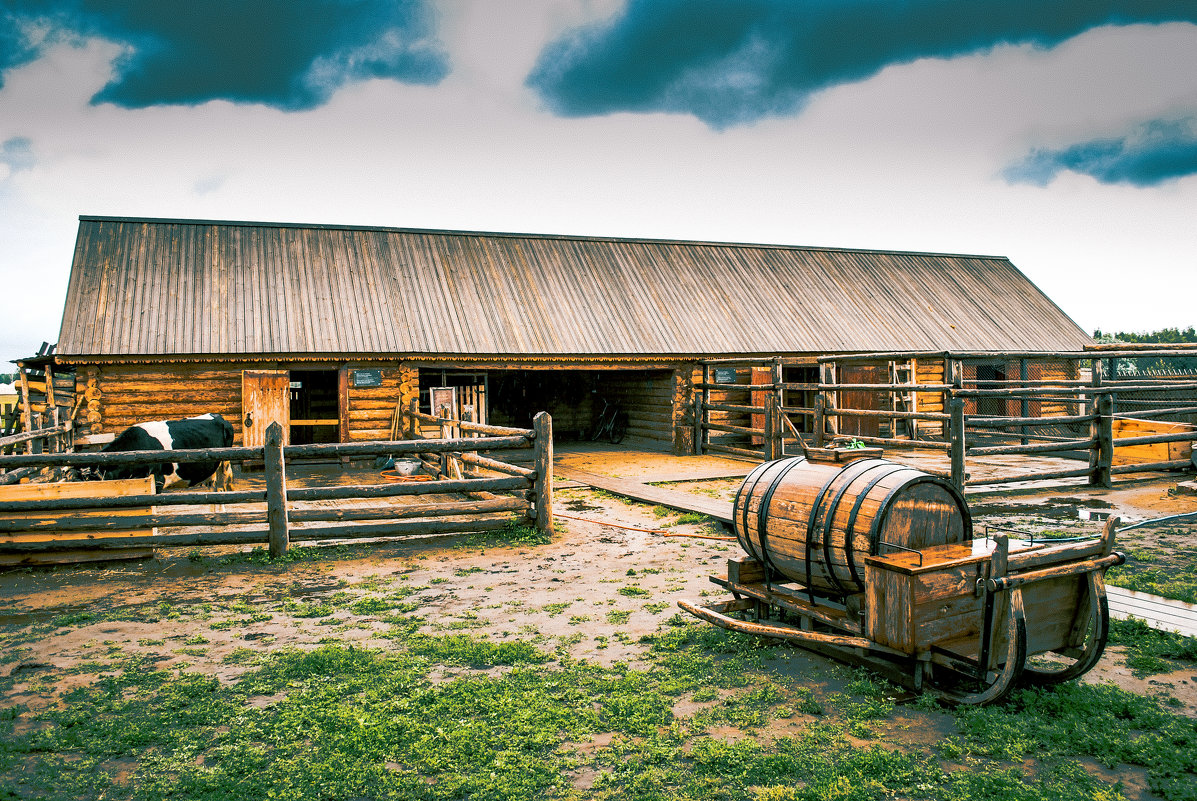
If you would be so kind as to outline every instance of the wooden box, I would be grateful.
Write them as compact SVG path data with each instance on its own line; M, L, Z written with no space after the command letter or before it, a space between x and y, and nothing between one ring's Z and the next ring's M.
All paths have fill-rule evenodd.
M1113 451L1112 465L1143 464L1190 459L1193 446L1191 442L1162 443L1122 446L1116 446ZM1156 420L1114 419L1111 424L1114 439L1129 437L1192 432L1196 428L1192 425Z
M766 577L765 565L759 561L747 556L728 559L727 577L728 581L737 584L752 584L764 582Z
M113 549L87 549L86 540L114 539L132 536L153 535L154 529L123 531L82 531L58 532L51 530L27 532L0 532L0 543L27 543L80 541L80 548L66 551L28 552L17 554L0 554L0 566L48 564L117 559L141 558L154 555L154 548L136 547ZM107 497L155 494L154 478L149 476L144 478L103 481L68 482L45 484L24 484L0 487L0 502L78 498L95 498L99 501ZM107 518L150 514L153 507L136 507L108 509L98 507L60 512L0 512L0 520L46 520L56 516Z
M977 639L982 625L983 600L975 594L976 581L987 576L990 553L989 543L982 540L931 547L916 553L904 552L866 558L866 636L880 644L914 655L927 649L933 644L962 639Z
M936 646L973 659L979 652L984 616L985 597L976 593L977 580L988 578L994 542L980 539L969 542L931 547L918 551L866 557L866 637L914 656ZM1082 574L1038 581L1024 585L1022 592L1026 620L1028 653L1039 653L1077 645L1078 624L1086 619L1089 611L1084 585L1087 578ZM995 659L1005 646L1005 630L1001 622L1005 613L1005 595L996 595L992 655ZM1051 553L1042 546L1011 540L1010 554ZM1050 560L1038 567L1055 563Z
M844 463L863 458L879 458L882 454L884 449L877 447L854 448L828 448L808 447L806 451L808 458L814 461Z

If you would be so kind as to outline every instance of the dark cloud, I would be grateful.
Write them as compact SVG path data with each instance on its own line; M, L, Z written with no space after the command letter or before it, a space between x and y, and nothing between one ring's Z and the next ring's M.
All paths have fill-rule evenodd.
M416 84L437 84L448 72L447 59L433 35L432 13L424 0L188 0L6 0L7 11L0 14L0 70L35 59L44 44L65 36L97 36L127 45L128 51L116 62L116 78L95 96L92 102L109 102L129 108L166 104L196 104L215 99L264 104L290 110L310 108L324 103L338 87L358 79L385 78ZM32 42L34 32L50 34L45 41Z
M973 53L1006 43L1049 47L1089 29L1110 24L1197 22L1197 3L1188 0L855 0L630 0L624 10L609 21L570 32L545 48L527 82L556 114L570 117L622 112L671 112L692 114L716 128L797 112L814 92L839 84L866 79L889 65Z
M1123 183L1142 187L1153 186L1185 176L1197 174L1197 118L1149 123L1126 137L1091 141L1056 150L1035 149L1021 162L1008 168L1004 174L1007 180L1045 186L1060 172L1065 170L1088 175L1103 183Z

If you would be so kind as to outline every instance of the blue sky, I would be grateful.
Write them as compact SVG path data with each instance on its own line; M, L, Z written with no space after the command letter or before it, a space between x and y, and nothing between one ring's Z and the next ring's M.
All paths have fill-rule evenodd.
M1192 295L1197 213L1197 3L1172 0L1046 2L931 0L534 0L513 4L481 0L230 0L185 4L135 0L0 0L0 277L13 293L0 323L0 357L15 358L56 336L78 214L269 220L742 241L1007 255L1085 329L1136 329L1197 323Z

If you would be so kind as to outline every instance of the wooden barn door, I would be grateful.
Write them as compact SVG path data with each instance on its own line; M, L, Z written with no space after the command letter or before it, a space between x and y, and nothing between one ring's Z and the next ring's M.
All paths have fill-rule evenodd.
M247 370L243 372L242 391L242 444L246 447L260 447L264 445L266 428L273 422L279 422L283 430L283 445L289 444L290 408L289 372L276 370Z
M881 364L842 365L840 372L840 383L849 384L888 384L890 379L888 366ZM876 411L883 409L885 394L867 390L841 390L839 400L841 408ZM880 433L879 419L874 417L857 417L853 416L840 418L839 434L878 437Z

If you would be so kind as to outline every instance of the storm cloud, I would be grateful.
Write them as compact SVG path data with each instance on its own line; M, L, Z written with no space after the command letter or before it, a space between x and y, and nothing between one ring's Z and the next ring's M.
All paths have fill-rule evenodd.
M241 103L259 103L287 110L309 109L324 104L337 88L355 81L379 77L412 84L437 84L448 72L448 60L435 37L433 15L425 0L217 0L177 3L154 0L12 0L0 14L0 71L32 61L54 42L95 36L118 43L126 49L114 64L115 77L91 101L106 102L129 108L179 104L194 105L217 99Z
M1045 186L1063 170L1090 176L1105 184L1128 184L1142 187L1158 185L1188 175L1197 174L1197 119L1152 122L1123 137L1100 139L1056 149L1035 149L1022 161L1003 172L1007 180Z
M544 49L527 81L554 114L573 117L628 112L666 112L692 114L715 129L798 112L815 92L840 84L868 79L889 65L909 63L924 58L949 58L1009 44L1049 47L1098 26L1197 21L1197 5L1191 0L993 0L807 0L631 0L622 11L607 21L568 32Z

